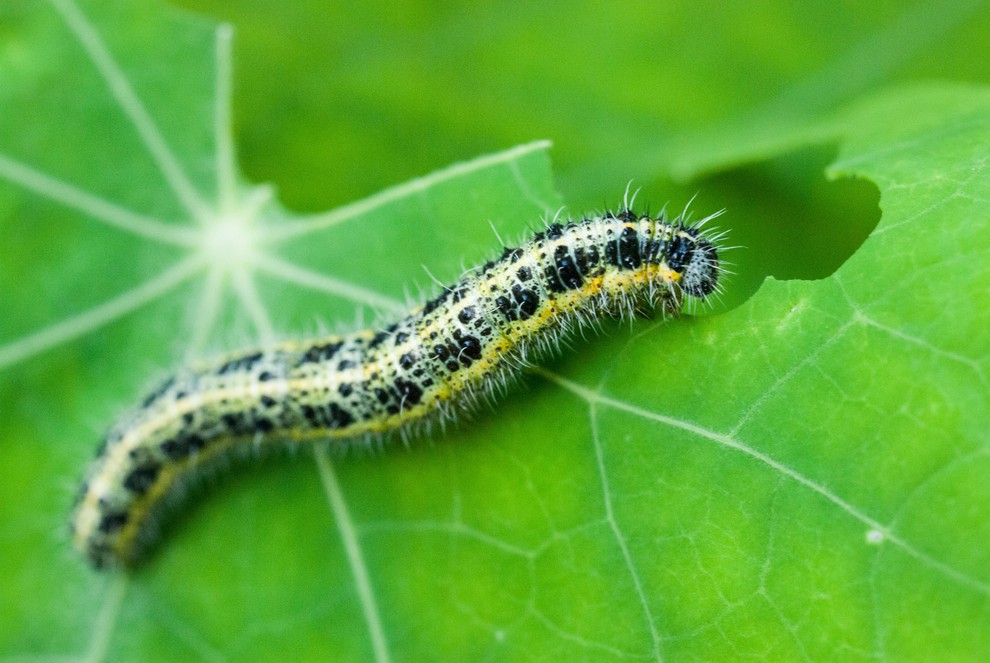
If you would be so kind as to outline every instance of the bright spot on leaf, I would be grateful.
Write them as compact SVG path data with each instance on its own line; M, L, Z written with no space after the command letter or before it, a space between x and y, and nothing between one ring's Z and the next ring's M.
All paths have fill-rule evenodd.
M870 529L866 534L866 542L871 545L878 545L884 542L885 536L883 532L877 529Z

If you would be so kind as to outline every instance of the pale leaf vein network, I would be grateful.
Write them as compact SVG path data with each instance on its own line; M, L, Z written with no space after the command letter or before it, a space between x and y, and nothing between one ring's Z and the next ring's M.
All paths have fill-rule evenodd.
M233 287L242 305L249 316L262 343L266 345L272 344L275 340L275 331L269 315L262 301L252 277L246 270L238 270L232 274L233 282Z
M911 544L891 531L891 527L881 523L827 488L766 454L757 450L730 436L713 431L699 425L650 411L595 392L579 384L544 369L534 369L533 372L579 396L588 402L610 407L646 419L685 431L723 446L740 452L754 459L821 496L855 519L866 525L869 529L883 532L886 541L896 546L915 559L956 582L980 593L990 596L990 584L961 571L916 548Z
M316 447L316 461L323 487L339 530L344 547L344 551L351 570L359 600L368 630L376 663L388 663L391 658L379 611L370 578L356 530L331 461L325 448Z
M270 254L263 254L256 258L255 265L258 269L282 280L344 298L359 304L365 304L395 313L406 311L406 307L402 302L370 289L364 288L348 281L340 280L302 267L280 259Z
M194 219L204 222L211 217L210 210L186 175L174 153L110 52L101 36L73 0L49 0L65 21L104 80L121 109L128 118L170 187Z
M129 576L125 574L117 574L111 580L95 616L95 621L92 628L89 646L81 661L85 663L100 663L105 660L111 638L116 628L122 605L129 586Z
M216 66L215 79L214 132L216 144L216 161L219 208L222 214L229 214L235 209L237 192L236 177L236 157L233 139L232 116L232 52L233 28L228 24L221 24L216 31L215 52Z
M594 445L597 468L600 479L607 523L621 551L625 565L633 583L652 641L653 654L658 663L663 662L662 644L642 581L637 570L626 538L621 530L613 508L612 497L599 430L596 402L589 402L591 431Z
M413 179L351 204L342 206L328 212L311 216L295 222L287 223L269 229L266 236L274 241L285 240L328 228L366 214L397 200L421 193L442 182L450 180L503 163L510 163L527 154L545 149L550 145L549 141L534 141L508 150L454 165L419 178Z
M125 315L169 292L203 268L202 262L196 257L189 257L155 277L99 305L44 328L0 347L0 368L14 364L58 345L80 337Z
M107 225L153 240L173 245L194 246L197 234L190 229L179 228L131 211L37 170L25 164L0 154L0 176L41 196L66 206Z

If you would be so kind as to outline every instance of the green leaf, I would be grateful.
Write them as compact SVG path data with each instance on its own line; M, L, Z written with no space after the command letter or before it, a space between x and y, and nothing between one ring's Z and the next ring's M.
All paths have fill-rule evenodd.
M795 273L813 252L835 254L815 267L818 280L768 280L754 296L722 315L605 325L601 334L578 339L499 402L446 434L373 452L264 459L205 482L166 523L159 547L130 575L92 572L69 548L64 526L75 485L103 430L162 372L187 358L282 335L299 335L387 316L432 287L428 272L445 283L497 251L493 232L512 241L559 207L544 143L530 143L454 165L323 214L294 214L237 174L230 137L230 28L174 11L127 4L54 1L49 5L0 9L0 266L1 538L0 659L73 657L91 660L478 660L732 660L979 660L990 655L989 403L987 158L990 91L967 85L904 86L872 92L833 73L794 97L786 113L757 108L747 121L725 120L694 134L689 126L665 141L679 150L638 147L631 162L648 177L725 171L701 184L729 199L739 274L729 286L745 292L768 274ZM799 232L771 219L812 199L793 173L795 148L811 144L839 145L829 176L867 179L879 188L882 218L862 247L837 268L868 229L870 200L845 204L834 187L813 198ZM649 136L632 98L571 115L592 142L583 165L567 166L572 185L607 160L606 132ZM737 163L769 156L783 169L776 208L731 192L754 181ZM377 164L344 151L321 153L320 171L292 195L319 199L322 183ZM417 108L412 84L389 87L363 71L340 88L386 89L406 114ZM931 41L976 10L967 5L952 16L918 10L889 28L890 35L938 16ZM553 81L580 98L589 77L558 57ZM564 33L593 25L588 11L559 24ZM760 119L788 122L777 138L758 130ZM711 50L712 80L732 77ZM820 237L803 249L778 235ZM827 156L800 157L809 173ZM258 164L266 150L248 148L246 162ZM503 32L527 17L498 17ZM547 73L535 64L521 78Z

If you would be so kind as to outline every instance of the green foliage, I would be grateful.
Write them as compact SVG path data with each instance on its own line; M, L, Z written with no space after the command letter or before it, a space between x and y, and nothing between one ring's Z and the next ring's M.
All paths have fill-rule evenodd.
M811 8L756 2L713 8L597 10L405 8L387 16L292 2L273 17L262 3L213 7L242 28L234 61L236 140L248 179L232 165L225 112L226 32L208 19L143 4L57 1L0 7L0 404L0 568L0 660L73 656L90 660L583 660L978 660L990 657L990 487L988 150L990 90L966 83L880 85L930 76L980 81L988 75L978 2L922 7L888 18L900 6ZM552 177L559 173L570 212L616 200L632 176L655 207L668 194L678 207L699 190L698 211L727 207L737 273L721 314L605 325L532 374L498 405L442 436L382 451L249 462L198 490L166 525L160 547L135 573L111 576L91 571L70 551L64 528L75 485L103 430L160 372L189 356L252 342L270 331L294 335L388 314L432 285L421 264L443 282L496 251L489 223L508 241L562 205ZM275 180L292 207L328 213L291 212L246 180ZM237 233L206 231L227 218ZM553 175L543 136L555 140ZM494 155L436 169L483 152Z

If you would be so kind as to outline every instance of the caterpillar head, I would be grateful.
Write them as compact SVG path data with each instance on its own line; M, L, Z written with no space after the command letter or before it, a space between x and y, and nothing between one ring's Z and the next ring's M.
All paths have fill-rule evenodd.
M702 300L717 290L720 270L717 248L694 228L686 228L676 232L670 246L666 259L669 268L682 274L679 284L682 292Z

